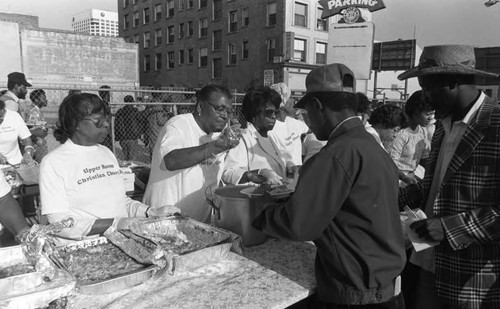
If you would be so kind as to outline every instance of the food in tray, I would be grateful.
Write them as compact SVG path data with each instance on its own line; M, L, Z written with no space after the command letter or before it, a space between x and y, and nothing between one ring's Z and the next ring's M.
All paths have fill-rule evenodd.
M138 263L113 244L109 243L94 246L72 250L64 251L60 253L66 263L69 267L69 271L75 276L80 284L90 284L109 279L135 271L147 267Z
M0 279L6 278L9 277L21 275L29 273L35 272L35 268L31 265L27 263L21 263L3 268L0 269Z
M268 184L262 184L257 187L253 187L247 188L242 190L241 193L251 196L261 196L265 194L266 192L270 194L272 196L280 196L284 195L284 196L288 195L293 192L286 184L280 185L272 186Z

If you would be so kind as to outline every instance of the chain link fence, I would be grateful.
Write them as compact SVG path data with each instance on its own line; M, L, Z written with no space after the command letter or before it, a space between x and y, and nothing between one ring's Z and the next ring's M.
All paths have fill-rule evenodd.
M151 159L151 152L159 132L168 119L179 114L190 113L194 111L196 89L164 88L160 89L144 88L120 88L116 87L110 88L50 86L35 85L29 89L25 99L19 101L20 113L28 124L42 126L48 129L48 134L45 139L47 151L51 151L60 145L53 136L53 131L57 122L59 105L67 95L76 92L94 93L109 101L112 118L110 134L103 144L111 149L119 160L129 160L150 163ZM235 111L234 117L243 124L244 118L241 112L241 104L244 94L233 91L233 107ZM44 119L33 120L33 103L40 105L40 101L45 101L47 105L41 108Z

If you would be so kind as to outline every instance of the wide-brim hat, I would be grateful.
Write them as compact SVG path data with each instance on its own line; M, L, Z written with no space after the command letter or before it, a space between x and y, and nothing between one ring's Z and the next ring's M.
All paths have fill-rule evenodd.
M492 73L479 70L475 68L476 59L473 47L468 45L437 45L433 46L427 46L423 49L418 66L410 69L397 76L399 80L405 80L409 78L430 75L442 74L459 75L471 75L489 77L498 77L498 73Z
M356 93L356 82L354 74L348 67L343 64L338 63L334 63L315 68L309 72L306 78L306 93L293 108L304 108L306 103L315 93L326 92L341 92Z

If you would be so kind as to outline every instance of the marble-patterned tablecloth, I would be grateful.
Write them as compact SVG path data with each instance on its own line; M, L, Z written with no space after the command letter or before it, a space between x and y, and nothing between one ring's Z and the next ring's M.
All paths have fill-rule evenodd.
M290 242L271 239L262 245L246 248L243 256L230 252L227 258L217 263L208 265L189 272L178 272L173 275L164 274L157 279L152 279L137 287L105 295L93 295L75 294L70 299L70 308L227 308L284 308L295 303L313 293L316 286L313 268L315 252L315 248L313 244L302 242Z

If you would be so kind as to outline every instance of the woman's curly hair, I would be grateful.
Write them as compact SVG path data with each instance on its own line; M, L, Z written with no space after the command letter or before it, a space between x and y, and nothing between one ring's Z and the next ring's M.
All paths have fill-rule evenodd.
M407 127L407 118L403 111L400 107L393 105L389 104L385 104L376 108L371 114L369 119L369 123L374 127L381 127L387 129L398 127L403 128Z

